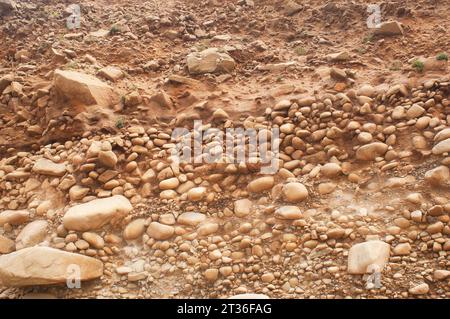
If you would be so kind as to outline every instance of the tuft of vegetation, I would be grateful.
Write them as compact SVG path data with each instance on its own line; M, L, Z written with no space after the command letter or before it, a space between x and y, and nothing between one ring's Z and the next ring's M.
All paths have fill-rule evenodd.
M68 62L65 66L67 69L71 69L75 70L80 69L80 67L78 63L74 61L72 61Z
M303 47L302 46L298 46L294 48L295 55L296 54L300 56L306 55L307 54L307 50Z
M367 53L367 49L363 47L360 47L356 49L359 54L363 54Z
M448 54L443 52L444 53L440 53L436 56L436 60L441 61L446 60L444 61L448 61Z
M110 29L109 33L110 35L114 35L120 32L120 30L118 26L117 25L113 25Z
M202 39L201 42L200 40L196 46L197 51L200 52L207 49L211 46L211 42L210 39Z
M372 42L374 39L374 35L372 34L368 34L370 35L367 35L363 38L362 43L365 44Z
M416 60L412 63L412 67L418 72L422 73L424 69L424 63L418 60Z
M117 119L115 126L119 129L123 129L121 128L125 127L125 120L123 118L119 118L120 119Z

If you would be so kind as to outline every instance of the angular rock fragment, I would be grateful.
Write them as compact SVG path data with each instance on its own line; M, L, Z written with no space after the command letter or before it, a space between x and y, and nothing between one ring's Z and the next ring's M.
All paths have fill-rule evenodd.
M69 100L74 103L80 103L88 106L91 105L97 105L106 107L110 107L118 102L118 98L111 87L93 76L74 71L68 71L56 70L54 76L54 87L57 93L64 98Z
M210 48L203 51L195 53L192 53L187 56L187 64L189 73L194 74L212 73L219 72L231 72L235 67L235 63L234 59L230 57L227 53L221 52L216 48Z

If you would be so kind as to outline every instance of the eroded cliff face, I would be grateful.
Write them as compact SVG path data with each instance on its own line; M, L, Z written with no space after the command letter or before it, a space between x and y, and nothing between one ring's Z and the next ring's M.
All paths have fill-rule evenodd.
M98 297L121 298L225 298L237 295L278 298L449 298L450 202L450 78L447 53L450 4L425 1L381 2L377 8L368 8L364 1L254 1L84 1L68 6L57 1L0 1L0 236L0 298L44 296L62 298ZM372 273L380 274L381 281L371 280Z

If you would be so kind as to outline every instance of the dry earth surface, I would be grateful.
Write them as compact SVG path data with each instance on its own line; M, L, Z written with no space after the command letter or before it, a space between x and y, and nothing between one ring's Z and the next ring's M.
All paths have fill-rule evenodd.
M0 0L0 298L227 298L238 295L277 298L450 298L450 77L447 54L450 50L450 2L429 0L383 1L379 3L382 23L376 29L367 27L367 1L281 0L216 0L88 1ZM232 128L252 129L270 138L268 145L279 167L275 174L261 174L262 161L248 137L235 131L233 136L246 145L234 146L248 155L244 163L225 155L208 164L204 154L212 154L225 145L219 133ZM201 120L203 155L177 164L175 152L179 139L172 134L176 128L188 128L194 137L193 120ZM80 28L69 29L66 23L72 13L70 4L80 4ZM81 289L66 286L76 282L72 274L81 278ZM370 274L374 272L382 278L379 286Z

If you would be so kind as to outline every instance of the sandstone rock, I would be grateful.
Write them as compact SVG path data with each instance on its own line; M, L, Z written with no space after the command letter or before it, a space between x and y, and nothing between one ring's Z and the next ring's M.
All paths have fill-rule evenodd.
M396 255L409 255L409 254L411 250L411 245L408 243L403 243L399 244L393 248L393 254Z
M301 183L296 182L292 182L283 186L283 190L282 188L284 199L289 202L294 203L300 202L306 199L309 195L308 191L305 186Z
M197 232L199 236L207 236L216 233L219 229L219 224L215 223L204 223L198 227Z
M348 259L348 272L351 274L363 274L367 272L367 267L373 264L378 265L381 271L389 258L390 252L390 245L384 242L376 240L372 240L366 242L360 243L352 246L349 252Z
M373 97L375 93L375 89L370 85L366 84L364 85L362 85L357 91L357 95L362 96Z
M450 138L443 140L436 144L432 149L432 153L436 155L439 155L445 153L450 153Z
M275 215L277 218L284 219L298 219L302 217L302 214L299 208L295 206L282 206L275 211Z
M383 156L387 151L389 147L385 144L380 142L372 142L374 143L367 144L360 147L356 152L356 158L359 160L368 161L373 160L377 157Z
M74 278L70 268L74 265L80 268L79 279L82 281L94 279L103 275L103 263L97 259L77 254L66 252L53 248L36 246L36 247L27 248L5 255L0 256L0 284L4 286L17 286L15 287L38 285L65 284L68 279Z
M190 189L187 194L188 200L193 201L199 201L203 199L206 194L206 188L204 187L197 187Z
M444 140L450 139L450 128L447 128L440 131L436 134L434 138L434 142L438 143Z
M227 112L220 108L215 111L214 112L212 116L213 121L216 120L225 120L229 118L229 116Z
M71 187L69 191L69 194L70 200L75 201L80 200L86 196L89 193L90 189L86 187L82 187L78 185L74 185L76 186Z
M332 78L339 81L344 81L347 79L347 75L345 71L344 70L339 68L334 67L330 69L330 74L331 78Z
M66 173L66 168L65 164L58 164L44 158L37 160L32 169L33 172L40 174L54 176L62 176Z
M210 268L212 269L207 269L204 273L205 279L210 282L213 282L217 280L219 272L218 269Z
M98 154L98 160L100 164L106 167L111 168L115 168L116 162L117 164L118 159L116 155L113 151L100 151Z
M97 157L102 149L102 143L99 141L94 141L96 140L92 141L86 153L86 158L92 158Z
M118 98L111 87L98 79L92 76L78 72L72 71L68 71L56 70L54 78L54 86L57 93L62 97L75 103L78 102L85 105L97 105L106 107L110 107L114 105L118 102Z
M408 119L413 119L419 117L425 113L425 109L419 105L415 104L414 104L406 111L406 115Z
M231 72L235 67L235 61L228 54L221 52L216 48L210 48L203 51L189 54L186 61L188 67L189 73L194 74L212 73L219 72Z
M427 294L429 291L429 285L425 283L421 283L421 284L415 286L409 289L409 293L413 295L420 295Z
M326 177L332 178L337 176L342 173L342 169L338 164L334 163L327 163L321 167L321 173Z
M101 249L103 248L105 243L103 238L99 235L95 233L91 232L84 232L81 237L93 247L97 249Z
M332 193L336 188L337 187L336 183L328 182L326 183L320 183L318 186L318 190L319 194L325 195L326 194Z
M175 232L174 227L167 225L161 224L157 222L151 222L147 230L147 234L152 238L156 239L157 240L165 240L171 238Z
M401 25L401 24L396 21L388 21L382 23L378 25L377 26L375 30L375 34L384 35L403 35L403 29Z
M98 199L72 207L67 211L63 218L64 227L69 230L86 231L100 228L109 223L115 223L127 215L132 210L132 206L129 200L125 197L121 195L116 195L108 198Z
M253 203L248 199L241 199L234 202L234 212L237 217L244 217L249 215L252 211Z
M124 230L123 235L124 239L128 240L132 240L136 239L140 237L144 234L145 230L145 219L140 218L133 221L126 226Z
M13 252L15 249L15 242L12 240L4 236L0 235L0 254L7 254Z
M7 223L11 225L19 225L24 223L28 221L30 217L30 213L26 210L7 210L0 213L0 226L2 226Z
M450 175L450 171L448 167L444 166L440 166L426 172L425 175L425 180L430 184L434 186L441 186L445 185L449 183Z
M43 220L37 220L30 223L23 228L16 238L16 249L19 250L25 248L34 246L40 243L44 240L47 235L48 222Z
M177 188L179 185L180 184L178 179L174 177L172 178L171 178L164 180L159 183L159 188L162 190L168 190Z
M183 213L178 217L177 222L180 224L190 226L195 226L201 223L206 220L206 215L205 215L201 213L189 212L185 212L187 213Z
M269 190L273 187L274 183L274 178L271 176L267 176L265 177L261 177L254 180L248 184L247 188L249 192L256 193L260 193Z
M103 68L99 71L98 75L107 79L113 82L115 82L119 80L124 77L124 74L119 68L111 66L108 66Z
M152 96L151 96L149 100L156 103L158 105L165 108L169 108L169 109L173 107L173 103L171 97L163 90L159 90L159 91Z
M450 270L435 270L433 274L434 279L439 280L444 280L449 277L450 277Z
M348 51L347 51L336 52L338 53L329 54L327 57L327 59L333 62L344 61L346 61L350 59L350 55Z

